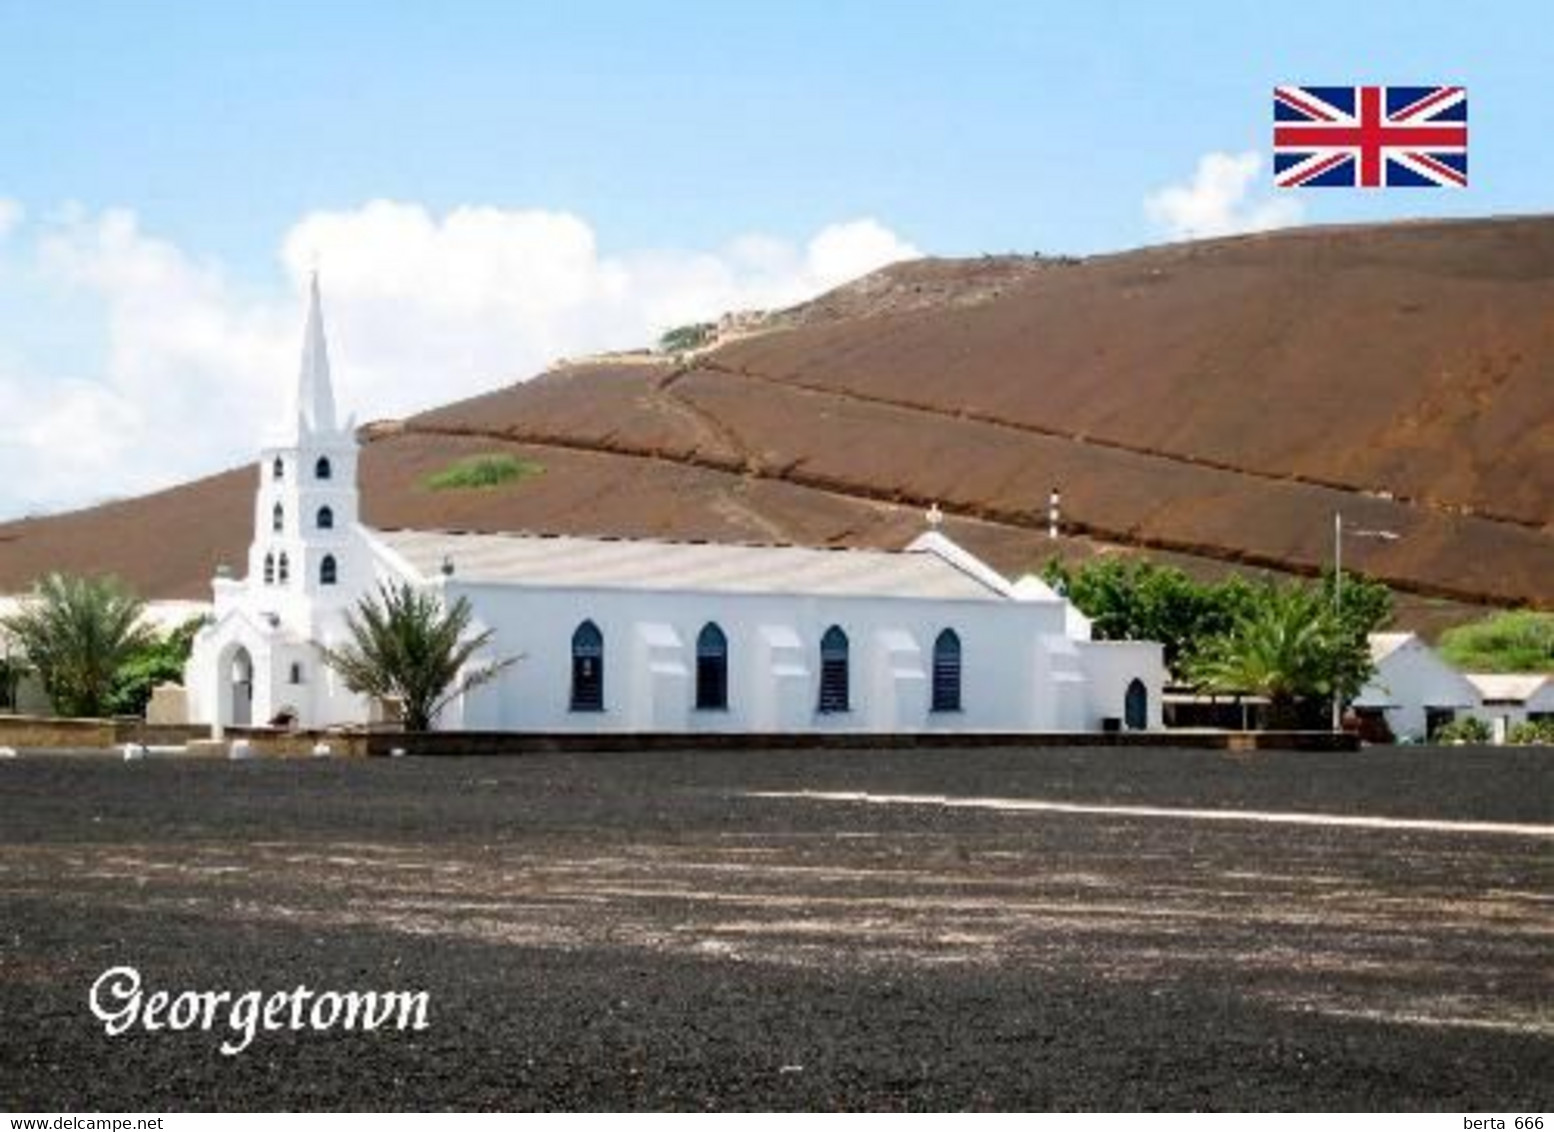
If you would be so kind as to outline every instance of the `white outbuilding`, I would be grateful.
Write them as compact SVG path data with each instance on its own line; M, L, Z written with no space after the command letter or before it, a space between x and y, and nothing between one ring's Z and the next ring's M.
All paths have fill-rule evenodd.
M367 722L379 708L353 695L323 662L317 647L346 640L346 612L382 583L409 583L471 605L478 630L492 629L491 657L522 657L499 677L450 705L437 724L444 729L651 732L1031 732L1160 727L1165 667L1158 643L1091 641L1088 622L1061 596L1034 578L1013 583L935 529L898 552L370 528L358 521L357 442L352 424L337 425L316 279L310 297L296 411L285 432L262 451L246 577L214 580L214 621L198 636L185 676L191 719L221 725L263 723L286 714L307 727Z
M1375 672L1352 702L1352 707L1363 716L1368 713L1383 715L1391 734L1400 740L1425 741L1440 727L1477 707L1479 700L1475 686L1416 635L1408 632L1372 633L1368 639Z
M1479 702L1472 714L1490 725L1494 742L1502 743L1514 728L1522 723L1554 720L1554 674L1468 674L1466 678L1478 692Z

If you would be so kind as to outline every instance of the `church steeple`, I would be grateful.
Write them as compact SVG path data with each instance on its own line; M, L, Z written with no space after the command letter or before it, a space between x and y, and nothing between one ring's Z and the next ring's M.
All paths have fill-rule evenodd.
M310 280L310 300L305 329L297 396L298 431L315 434L336 432L336 420L327 345L324 331L318 275L315 269Z
M355 532L359 517L357 482L358 447L354 418L337 421L317 272L309 281L309 296L292 424L261 451L260 480L255 502L254 539L250 549L248 584L257 609L276 614L290 631L308 640L317 637L317 618L353 600L368 564L357 545Z

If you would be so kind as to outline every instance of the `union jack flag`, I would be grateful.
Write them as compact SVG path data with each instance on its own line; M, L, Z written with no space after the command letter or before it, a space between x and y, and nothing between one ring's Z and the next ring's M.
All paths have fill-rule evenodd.
M1465 187L1467 183L1467 92L1461 86L1281 86L1274 89L1274 178L1278 187Z

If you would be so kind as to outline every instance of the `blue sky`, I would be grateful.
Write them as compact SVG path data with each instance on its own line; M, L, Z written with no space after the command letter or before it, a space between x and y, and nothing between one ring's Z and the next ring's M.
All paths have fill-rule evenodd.
M420 3L0 3L0 323L0 389L11 424L0 423L0 517L135 491L245 459L256 429L198 417L212 390L249 394L289 379L304 261L321 261L348 394L368 417L400 412L532 372L555 354L642 341L669 320L799 295L897 255L1109 251L1187 234L1145 201L1173 185L1188 193L1205 156L1231 156L1227 227L1547 211L1554 186L1547 93L1554 70L1554 7L1543 4L1263 4L821 3L618 4ZM1273 191L1268 183L1269 88L1279 83L1463 83L1471 93L1471 185L1466 191ZM159 415L146 407L161 388L203 440L179 456L135 456ZM540 310L519 285L499 303L476 292L530 259L543 298L565 290L570 301ZM79 426L105 447L91 466L67 468L46 447ZM385 326L424 330L416 373L391 372ZM427 311L412 282L462 296L456 316ZM47 461L57 471L17 487L18 470ZM472 243L509 249L492 261L470 251ZM372 201L396 202L401 211L366 214Z

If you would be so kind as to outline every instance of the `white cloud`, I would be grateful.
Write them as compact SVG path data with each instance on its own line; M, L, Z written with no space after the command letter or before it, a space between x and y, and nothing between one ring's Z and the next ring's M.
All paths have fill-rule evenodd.
M25 216L25 210L19 202L11 199L0 197L0 240L4 239L19 226Z
M257 297L224 268L143 231L134 213L117 208L94 214L70 206L45 216L35 243L39 283L94 297L101 306L107 351L93 373L45 374L33 362L0 370L0 402L32 408L0 417L0 514L77 505L144 491L248 459L266 431L286 420L300 346L302 289L312 264L320 265L338 400L363 419L397 416L534 375L558 357L649 343L670 326L738 309L792 304L887 263L920 253L872 218L830 225L802 245L751 233L715 251L662 250L603 255L586 220L566 212L463 207L437 217L418 204L376 200L352 210L312 213L300 219L279 241L290 293Z
M1304 212L1300 202L1288 196L1257 200L1248 198L1263 162L1261 154L1251 150L1237 155L1214 151L1201 157L1190 183L1168 186L1146 197L1145 210L1151 220L1175 238L1200 238L1266 230L1300 223Z

